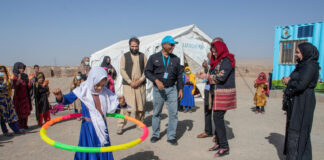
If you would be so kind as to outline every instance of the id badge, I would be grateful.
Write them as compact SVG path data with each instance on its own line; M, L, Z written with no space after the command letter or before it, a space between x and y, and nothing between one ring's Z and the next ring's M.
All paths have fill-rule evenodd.
M163 78L166 79L168 78L168 74L169 73L165 72Z
M205 85L205 90L209 91L210 89L210 85L208 84Z

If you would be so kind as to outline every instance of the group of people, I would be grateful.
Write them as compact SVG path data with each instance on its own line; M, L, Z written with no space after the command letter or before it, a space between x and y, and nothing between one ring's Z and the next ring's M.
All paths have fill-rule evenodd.
M23 134L25 130L29 128L28 123L28 118L33 108L33 102L35 107L36 118L38 122L38 126L42 126L43 122L46 122L50 120L49 108L50 108L48 97L50 93L49 90L49 81L45 79L45 74L39 71L39 66L35 64L34 68L35 72L29 76L25 73L26 66L21 62L16 62L13 67L13 74L14 75L10 76L7 67L2 65L0 67L0 113L1 129L5 136L13 136L8 131L6 123L8 123L10 127L14 132L16 134Z
M81 70L75 73L69 93L63 95L60 89L55 89L53 93L58 103L65 105L73 104L76 112L82 112L82 121L79 142L79 146L90 147L111 146L106 120L105 113L114 113L119 109L121 114L130 116L133 112L137 120L144 121L146 107L146 78L153 83L153 102L152 133L151 142L156 144L160 139L160 123L163 104L166 103L169 118L167 132L167 141L172 145L178 145L176 134L178 119L178 103L183 106L185 111L190 111L195 106L194 97L196 86L196 78L189 66L181 67L179 58L172 52L178 43L171 36L167 36L162 39L162 50L150 56L148 60L144 54L139 51L140 40L135 37L129 40L129 51L122 56L120 62L120 73L122 77L123 95L116 95L114 89L114 81L118 75L112 64L109 56L105 57L100 67L90 67L89 58L84 58L81 63ZM317 49L311 43L301 43L296 50L297 64L296 68L290 76L282 79L283 83L287 85L284 95L283 108L287 113L286 137L284 151L288 159L311 159L311 151L310 134L316 100L314 90L318 80L318 72L319 66L317 61L319 56ZM212 140L215 144L208 151L217 151L214 157L221 157L229 154L230 149L227 138L224 118L227 111L237 107L235 80L235 60L234 55L230 53L222 38L215 38L211 44L210 52L207 56L207 60L203 62L204 72L197 74L198 78L202 79L206 83L204 91L205 97L204 103L205 129L197 138L213 137ZM32 109L32 100L35 99L36 116L40 127L45 122L50 120L49 110L50 106L48 101L49 91L49 83L42 72L39 72L39 66L34 66L35 73L29 76L24 73L26 66L18 61L13 68L13 76L11 82L9 72L5 66L0 66L0 118L2 130L5 136L10 136L6 124L7 122L15 134L24 134L24 129L28 129L28 117ZM265 113L266 97L269 93L269 84L263 71L255 81L256 92L254 96L254 102L256 106L256 113ZM113 159L113 153L81 153L77 152L74 159ZM120 119L118 123L117 135L123 134L123 129L127 121ZM213 134L212 126L213 122L215 126L215 131ZM15 90L12 101L12 89Z

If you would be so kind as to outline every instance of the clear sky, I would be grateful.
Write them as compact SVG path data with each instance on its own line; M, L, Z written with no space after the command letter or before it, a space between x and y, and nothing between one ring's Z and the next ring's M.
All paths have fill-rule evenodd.
M211 37L223 37L229 48L230 52L234 53L238 59L255 58L272 58L273 52L274 30L275 26L298 24L324 21L324 0L273 0L269 1L263 0L241 0L237 1L231 0L222 1L218 0L198 0L194 1L188 0L164 0L160 1L150 0L115 0L111 1L105 0L0 0L0 64L11 65L20 60L27 65L39 64L44 65L79 65L82 58L121 40L128 39L133 36L142 36L194 24Z

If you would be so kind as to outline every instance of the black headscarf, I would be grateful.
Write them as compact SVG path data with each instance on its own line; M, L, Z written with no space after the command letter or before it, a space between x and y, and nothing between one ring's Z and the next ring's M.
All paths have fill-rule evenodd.
M111 65L111 60L110 56L104 56L103 60L101 64L101 67L107 67L109 69L114 67ZM109 57L109 63L107 60Z
M304 43L302 43L298 45L298 47L303 57L302 60L298 60L297 59L298 63L296 67L297 69L303 66L304 64L309 63L317 63L318 65L319 53L317 49L313 44L306 42Z
M13 71L14 74L17 78L18 76L20 73L19 74L19 69L22 68L25 70L26 69L26 65L21 62L17 62L14 64ZM28 79L28 75L24 73L21 73L21 79L26 82L30 81Z
M108 69L113 69L113 72L111 74L112 77L115 81L117 74L115 69L111 64L111 60L110 56L104 56L103 60L101 64L101 67L106 67ZM107 60L109 57L109 63Z

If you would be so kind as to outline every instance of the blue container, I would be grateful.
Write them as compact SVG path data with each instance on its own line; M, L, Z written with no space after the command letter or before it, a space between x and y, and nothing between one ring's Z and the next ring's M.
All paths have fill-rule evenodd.
M294 56L295 49L298 44L306 41L311 43L316 46L320 53L319 62L321 69L320 76L320 80L324 81L324 26L324 22L319 22L317 23L310 23L294 25L284 26L279 26L275 27L274 53L273 60L273 69L272 80L274 88L282 88L280 80L284 77L289 76L294 69L296 64Z

